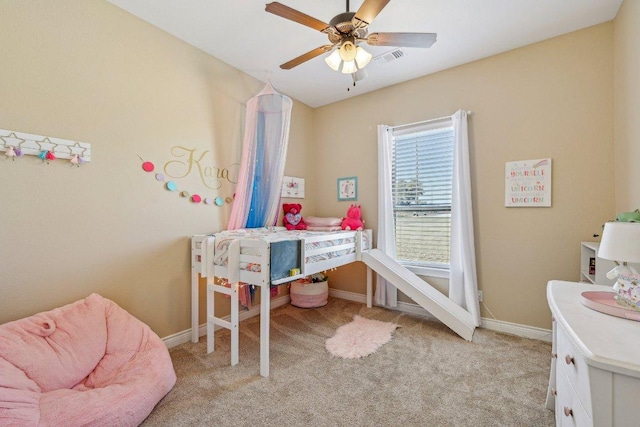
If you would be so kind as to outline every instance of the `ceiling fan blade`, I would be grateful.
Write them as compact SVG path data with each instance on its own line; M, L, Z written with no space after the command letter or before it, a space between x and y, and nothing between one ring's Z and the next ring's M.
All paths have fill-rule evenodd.
M352 20L352 22L356 28L360 28L368 26L375 18L380 12L389 2L391 0L365 0L356 13Z
M330 50L333 48L333 45L326 45L319 47L299 56L298 57L283 64L279 66L282 69L288 70L293 68Z
M388 33L372 33L367 38L366 43L373 46L383 46L406 47L429 48L436 42L437 37L437 33Z
M329 27L329 24L323 22L317 19L296 10L277 2L273 2L266 5L265 9L266 11L276 15L293 21L309 27L318 31L323 32Z

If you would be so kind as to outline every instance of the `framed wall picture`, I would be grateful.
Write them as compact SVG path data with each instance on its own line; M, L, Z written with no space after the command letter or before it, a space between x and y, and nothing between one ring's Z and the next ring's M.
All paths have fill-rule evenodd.
M305 182L304 178L292 177L284 176L283 181L283 186L282 188L281 197L298 198L305 198Z
M338 200L341 201L353 201L357 200L357 177L346 177L342 178L338 178L337 182Z
M506 162L505 167L505 207L551 207L552 167L552 158L540 159Z

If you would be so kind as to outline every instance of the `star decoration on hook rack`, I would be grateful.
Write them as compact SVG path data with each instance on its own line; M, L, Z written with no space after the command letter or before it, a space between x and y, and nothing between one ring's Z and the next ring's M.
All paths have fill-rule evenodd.
M19 147L23 142L24 144L25 140L16 136L15 132L12 132L8 134L10 135L4 136L0 136L0 140L4 141L3 142L2 146L8 147L10 146L15 147Z
M70 152L71 156L77 155L81 158L83 158L87 148L81 146L79 142L77 142L73 145L69 147Z
M35 141L36 143L39 147L41 151L47 151L54 152L56 147L59 145L57 144L52 142L49 138L50 137L46 137L41 141Z

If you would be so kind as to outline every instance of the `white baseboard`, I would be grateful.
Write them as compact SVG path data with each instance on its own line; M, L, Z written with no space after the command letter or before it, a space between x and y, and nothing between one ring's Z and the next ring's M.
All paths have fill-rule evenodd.
M486 329L531 339L535 339L548 342L552 341L552 330L512 323L493 319L481 318L481 327ZM394 308L396 310L419 316L425 317L431 320L440 321L422 307L416 304L403 302L398 302L398 307Z
M481 321L481 327L491 330L510 334L526 338L535 339L547 342L552 342L552 330L507 322L494 319L482 318Z
M437 319L424 309L417 304L402 302L398 302L398 307L392 309L399 311L419 316L425 317L430 319L437 320ZM345 291L333 289L329 289L329 295L338 298L361 303L366 304L366 295Z
M551 330L486 318L481 318L481 327L486 329L510 334L526 338L539 340L547 342L551 342L552 338L552 332ZM403 302L398 302L398 306L393 310L427 318L430 320L438 320L432 315L418 304ZM166 346L169 348L191 341L191 329L190 329L168 336L162 339ZM334 289L329 289L329 295L338 298L361 303L366 304L366 295L362 294ZM239 316L240 321L250 318L259 314L260 310L259 304L246 311L242 311ZM272 300L271 307L275 308L289 303L290 299L289 294ZM206 333L206 323L199 326L198 336L204 336ZM230 316L226 316L225 320L230 320ZM215 329L220 329L217 325Z
M335 289L329 288L329 295L338 298L342 299L361 303L366 304L366 295L358 293L351 292Z
M551 330L486 318L481 318L481 327L486 329L510 334L526 338L539 340L549 342L553 339ZM419 305L414 303L402 302L398 302L398 306L392 309L402 312L418 316L424 317L430 320L440 321ZM329 289L329 294L334 297L357 302L366 303L366 295L333 289Z
M191 328L163 338L162 339L168 349L184 343L191 341ZM260 313L260 306L256 305L250 309L240 311L239 316L239 321L241 321L255 316ZM271 300L271 308L279 307L288 304L290 300L289 294ZM202 336L206 335L206 324L201 324L198 329L198 336ZM230 322L230 314L222 319ZM222 327L216 325L215 327L216 331Z

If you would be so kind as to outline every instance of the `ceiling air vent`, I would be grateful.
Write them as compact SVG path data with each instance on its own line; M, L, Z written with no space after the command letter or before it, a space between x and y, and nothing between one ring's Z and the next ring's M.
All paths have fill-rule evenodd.
M390 62L401 58L405 56L406 56L406 54L402 49L398 48L391 51L384 53L373 58L376 61L381 64Z

